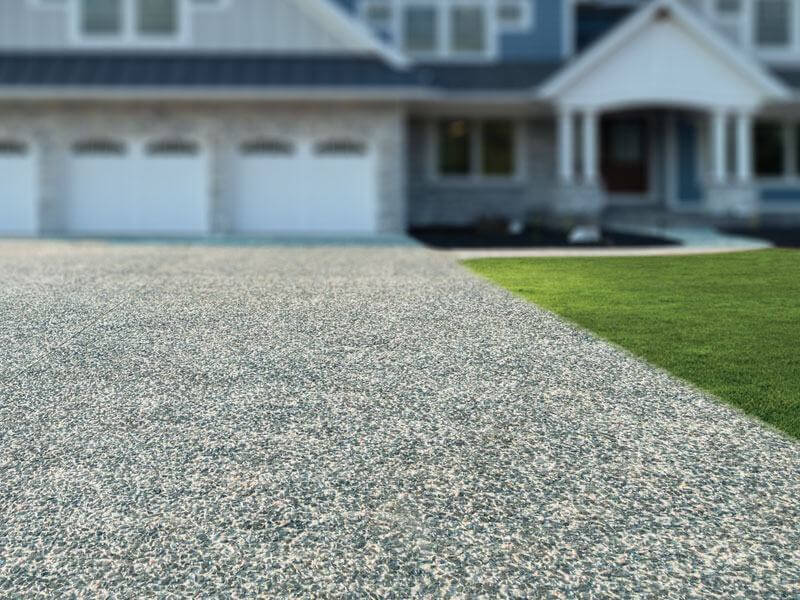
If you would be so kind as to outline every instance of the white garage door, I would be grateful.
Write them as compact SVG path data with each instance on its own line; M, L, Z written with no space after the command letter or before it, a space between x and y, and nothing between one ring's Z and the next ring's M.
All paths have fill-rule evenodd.
M156 141L139 147L119 141L92 140L76 144L73 149L69 173L70 182L67 205L67 230L71 233L100 235L109 234L135 235L140 234L205 234L208 230L208 218L207 171L205 158L198 144L189 141L173 140Z
M374 232L377 228L377 193L375 159L368 146L358 141L344 140L323 141L315 144L299 144L283 140L256 140L244 144L239 148L234 228L241 233L296 232Z
M0 139L0 235L35 235L38 229L37 206L37 162L30 144L17 140Z

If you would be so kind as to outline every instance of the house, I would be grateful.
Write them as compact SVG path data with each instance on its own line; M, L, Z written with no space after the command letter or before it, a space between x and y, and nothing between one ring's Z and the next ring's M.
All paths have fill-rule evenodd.
M561 224L595 223L611 212L649 210L728 222L789 220L800 213L800 0L223 0L1 0L0 5L0 231L15 235L200 235L287 232L401 232L410 228L469 225L487 217L514 220L545 218Z

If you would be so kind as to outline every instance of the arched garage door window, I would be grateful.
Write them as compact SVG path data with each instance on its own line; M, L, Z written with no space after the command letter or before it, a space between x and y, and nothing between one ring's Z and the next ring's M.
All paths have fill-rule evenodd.
M365 143L356 140L338 139L321 141L314 146L314 154L321 157L359 157L367 154L367 147Z
M26 143L16 140L0 139L0 158L6 158L21 157L27 155L28 151L28 147Z
M198 155L200 152L200 148L198 144L192 141L176 139L169 139L155 141L147 144L145 150L146 155L150 156L171 157L169 156L182 157L189 157Z
M261 156L287 157L295 154L295 148L292 143L284 140L276 139L259 139L247 141L241 144L240 150L243 155L256 157Z

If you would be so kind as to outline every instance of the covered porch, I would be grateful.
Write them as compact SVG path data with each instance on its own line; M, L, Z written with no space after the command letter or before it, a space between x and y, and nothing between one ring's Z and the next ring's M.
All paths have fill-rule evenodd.
M688 9L668 0L661 0L643 8L544 86L542 95L552 103L556 121L556 181L550 213L553 218L567 223L597 222L609 207L658 210L723 220L752 219L759 211L759 196L754 177L754 121L765 107L788 100L789 92L772 74L711 30Z
M575 194L578 190L585 199L595 195L604 208L651 208L690 214L725 215L747 217L755 211L757 198L753 167L754 115L751 110L703 110L664 106L652 106L622 110L564 109L557 115L557 165L558 187Z

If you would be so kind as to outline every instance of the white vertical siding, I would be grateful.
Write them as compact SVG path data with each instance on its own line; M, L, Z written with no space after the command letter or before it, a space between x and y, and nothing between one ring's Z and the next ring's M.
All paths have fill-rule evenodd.
M315 15L309 14L293 0L229 0L221 8L195 7L190 20L191 28L188 35L188 49L207 50L310 52L321 53L364 49L349 41L345 41L328 31ZM54 0L49 6L32 0L0 0L0 49L60 49L79 46L71 39L69 3L78 0L62 0L65 5L59 6ZM182 44L179 49L185 51L187 46ZM144 45L134 49L145 49Z
M58 7L36 7L34 2L30 0L0 0L0 48L28 49L33 48L62 48L67 46L69 41L68 36L69 31L66 11Z

